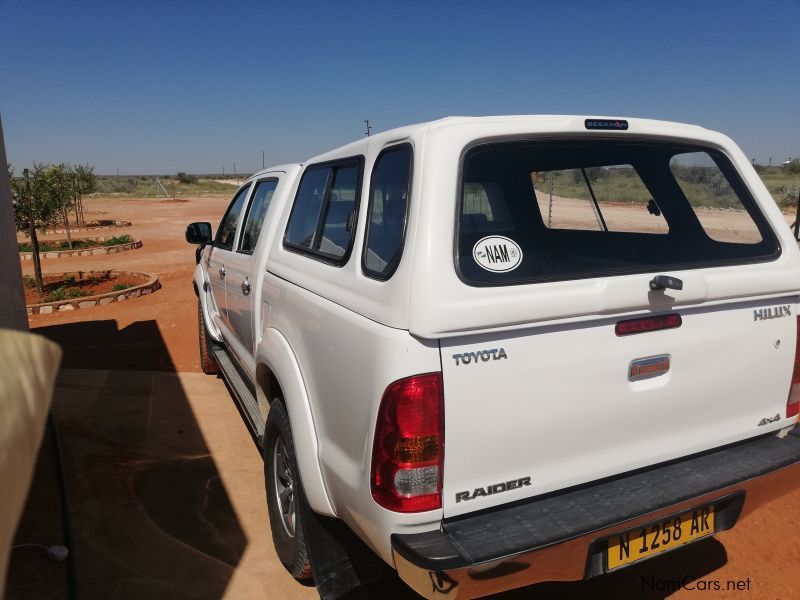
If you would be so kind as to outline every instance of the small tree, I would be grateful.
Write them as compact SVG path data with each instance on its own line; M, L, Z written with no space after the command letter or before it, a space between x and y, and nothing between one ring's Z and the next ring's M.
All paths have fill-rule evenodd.
M64 164L47 166L45 173L50 194L52 194L58 203L61 217L67 237L68 246L70 250L73 248L72 243L71 231L69 221L69 211L75 206L75 198L73 186L73 173L69 166Z
M94 172L94 167L87 164L85 165L76 165L73 169L74 179L73 179L76 221L77 225L85 225L85 217L82 199L83 194L90 194L97 190L97 178Z
M51 168L41 163L34 163L32 172L27 169L23 170L23 179L14 178L13 166L8 165L9 177L11 183L16 229L26 234L31 240L33 248L33 256L35 279L37 292L41 294L43 290L41 263L37 230L43 231L57 223L62 215L62 205L59 195L58 187L53 185L54 178Z

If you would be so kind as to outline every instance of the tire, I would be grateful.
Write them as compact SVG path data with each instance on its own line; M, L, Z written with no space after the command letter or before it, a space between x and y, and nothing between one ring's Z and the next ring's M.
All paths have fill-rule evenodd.
M283 402L279 398L271 402L263 439L263 450L266 496L274 546L281 562L296 580L308 580L312 574L306 543L300 516L300 503L305 502L299 477L289 419Z
M204 322L202 312L202 306L198 298L198 328L199 346L200 364L202 372L206 374L215 374L219 373L219 367L216 361L211 354L211 350L213 343L208 336L207 329Z

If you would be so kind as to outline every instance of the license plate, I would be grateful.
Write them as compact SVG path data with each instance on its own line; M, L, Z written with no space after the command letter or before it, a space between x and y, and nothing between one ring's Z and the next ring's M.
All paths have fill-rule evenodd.
M607 570L613 570L711 535L715 532L715 515L713 506L704 506L652 524L611 537L608 541L607 562Z

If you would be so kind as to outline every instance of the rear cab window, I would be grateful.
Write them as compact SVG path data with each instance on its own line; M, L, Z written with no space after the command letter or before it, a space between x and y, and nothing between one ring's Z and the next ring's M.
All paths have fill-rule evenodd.
M355 216L358 210L364 158L358 157L308 167L301 179L284 236L284 248L336 265L346 264L351 252L355 233Z
M496 142L474 146L465 153L461 177L457 228L456 265L460 278L470 285L508 285L737 264L772 260L780 254L778 241L732 164L721 152L708 148L651 141L594 140L590 141Z
M385 148L376 160L372 173L369 195L369 203L362 266L365 274L373 279L384 280L389 279L398 266L403 249L411 182L413 155L411 147L408 143Z

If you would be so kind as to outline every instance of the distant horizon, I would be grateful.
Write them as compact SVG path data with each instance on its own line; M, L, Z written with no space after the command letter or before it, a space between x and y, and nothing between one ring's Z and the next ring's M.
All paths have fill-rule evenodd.
M587 0L556 6L510 1L498 7L471 0L428 3L418 0L389 4L367 2L280 4L245 0L223 8L210 0L126 3L113 0L58 3L36 0L19 3L0 1L0 49L6 67L0 80L0 103L8 160L20 171L34 162L92 164L98 174L208 173L257 172L264 165L298 162L363 137L367 118L374 133L450 115L539 114L619 115L697 124L730 135L749 158L767 166L800 155L800 123L796 100L800 95L800 61L795 24L800 21L799 0L777 0L757 5L679 0L655 7L630 1L609 2L600 10Z

